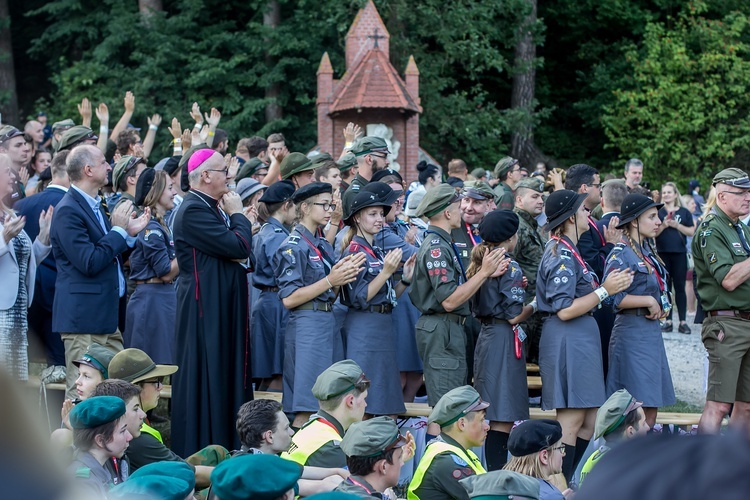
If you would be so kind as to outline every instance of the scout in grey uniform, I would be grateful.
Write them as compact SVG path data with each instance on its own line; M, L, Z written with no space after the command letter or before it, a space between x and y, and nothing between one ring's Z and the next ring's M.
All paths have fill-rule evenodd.
M255 269L252 276L252 285L261 291L258 300L252 309L251 323L252 339L252 366L254 378L276 379L271 388L278 390L282 387L278 376L283 373L284 351L284 334L289 313L282 303L278 295L279 289L274 271L279 266L279 249L289 234L288 225L293 221L295 209L291 201L295 186L289 181L279 181L270 186L259 200L259 215L267 215L265 221L257 235L253 239L253 251L255 258Z
M70 423L73 430L74 444L77 449L75 458L69 469L75 479L74 486L80 493L82 498L106 498L108 490L113 486L113 477L104 464L113 457L122 458L132 437L127 428L127 423L120 418L125 414L126 406L122 398L111 396L95 396L87 399L76 405L69 414Z
M577 194L568 190L557 190L549 196L545 209L548 220L546 228L552 233L539 267L536 292L538 307L544 318L540 346L539 363L542 380L542 409L557 409L557 419L562 427L566 453L563 468L566 478L570 481L577 462L581 458L592 435L596 410L606 400L603 376L601 348L598 326L591 313L604 299L627 288L633 280L630 272L613 271L602 286L577 249L578 236L589 230L587 212L583 201L588 194Z
M397 486L403 462L413 456L413 444L400 434L398 427L393 419L383 416L356 423L349 428L341 442L341 450L347 455L347 465L351 475L338 486L335 491L352 494L360 498L392 498L386 493L387 489Z
M606 386L609 395L620 389L626 389L643 403L649 427L654 425L658 408L674 404L675 395L659 322L660 318L665 317L671 303L668 296L667 273L659 258L647 243L648 238L654 238L661 223L658 216L658 210L662 205L641 194L630 194L623 200L619 225L625 232L624 241L616 244L605 262L605 277L615 270L630 270L634 276L631 286L612 297L614 307L617 312L609 347L609 358L610 362Z
M472 300L472 311L482 325L475 352L474 386L484 400L490 403L487 413L490 425L485 451L488 470L500 470L506 461L508 437L514 421L529 419L527 378L523 343L525 335L518 325L533 312L536 304L525 306L524 275L518 263L508 258L508 269L503 275L487 279ZM481 258L487 249L504 248L507 254L512 251L517 240L516 234L519 224L519 216L508 210L496 210L487 214L479 225L479 235L483 241L475 248L467 274L469 278L481 269Z
M459 204L461 197L449 184L441 184L428 190L417 208L417 216L424 216L430 219L426 237L417 255L413 279L409 293L413 303L423 313L417 324L416 336L418 349L424 364L424 374L429 404L434 406L445 393L464 384L467 376L464 324L470 312L468 302L487 278L494 274L502 262L504 253L497 249L485 255L481 271L468 280L449 233L461 223Z
M334 346L335 322L332 312L339 286L347 284L355 279L365 258L362 254L342 259L334 266L331 257L333 249L325 239L316 236L317 229L328 222L335 206L332 202L332 186L327 183L312 182L295 191L292 199L297 206L300 221L278 250L280 258L275 272L279 288L279 295L284 305L290 312L285 334L283 377L283 403L287 412L297 412L294 423L299 428L317 408L318 404L311 391L315 378L334 362Z
M744 171L731 167L720 172L712 179L716 192L716 202L697 230L692 244L697 282L697 289L706 317L702 325L702 339L709 356L709 366L707 400L698 429L704 433L719 433L722 420L734 405L730 425L746 430L749 424L750 406L750 364L746 363L750 345L750 228L739 220L750 212L750 180Z
M152 217L145 229L138 234L136 244L130 256L130 279L135 283L136 287L128 302L126 313L126 327L122 335L126 346L140 349L148 354L158 364L174 364L176 303L177 299L173 280L179 272L172 235L163 219L169 209L173 208L173 199L175 192L171 180L165 172L147 168L140 176L137 183L135 206L151 208ZM164 201L165 194L169 197Z
M405 412L398 368L393 362L396 356L396 338L393 331L392 311L398 297L406 288L406 283L393 283L392 276L401 264L401 250L395 249L384 255L382 250L372 242L385 223L385 216L400 194L381 182L371 182L353 198L349 212L344 214L346 224L352 228L349 234L350 242L341 258L359 254L365 255L364 269L355 280L342 288L341 303L349 309L343 324L343 333L346 340L346 358L356 361L373 380L368 397L368 413L376 415L398 415ZM408 281L412 276L414 257L405 264L404 278Z

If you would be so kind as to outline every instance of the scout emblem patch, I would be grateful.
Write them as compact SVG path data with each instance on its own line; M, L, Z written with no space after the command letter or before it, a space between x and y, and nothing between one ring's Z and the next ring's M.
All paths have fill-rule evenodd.
M430 250L430 254L432 258L437 258L441 257L441 250L438 248L434 249L432 249Z

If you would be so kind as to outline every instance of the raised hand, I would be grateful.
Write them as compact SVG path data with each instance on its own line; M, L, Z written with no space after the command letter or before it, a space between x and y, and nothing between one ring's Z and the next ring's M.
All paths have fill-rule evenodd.
M209 124L211 128L215 129L218 125L220 121L221 117L221 113L215 108L211 108L210 116L208 113L204 113L205 118L207 123Z
M52 218L54 211L54 206L50 206L45 212L44 210L40 213L39 220L39 230L38 239L45 245L49 245L50 237L50 231Z
M253 205L248 205L250 206L244 208L242 212L245 217L251 222L254 226L257 222L258 215L256 207Z
M181 139L182 133L182 129L179 120L174 116L170 126L168 126L168 130L174 139Z
M19 179L20 177L20 182L24 187L27 186L30 175L28 169L26 168L21 168L21 169L18 173Z
M203 116L202 116L200 108L197 102L194 102L191 109L190 114L191 118L195 121L196 124L199 128L203 123Z
M604 233L605 239L607 243L614 244L618 243L621 239L623 234L623 230L616 227L619 223L619 217L613 216L608 225L604 227Z
M230 154L226 154L224 158L225 164L228 168L228 172L227 176L230 180L235 178L240 166L239 159L236 157L234 157Z
M124 99L124 106L125 112L133 114L135 107L135 98L132 92L131 91L127 91L125 96Z
M97 117L100 122L100 124L108 126L109 122L109 111L107 105L104 103L100 103L95 111Z
M159 114L155 114L150 118L148 118L148 125L151 126L153 125L158 127L161 123L162 122L162 118Z
M3 237L6 244L19 234L25 225L26 218L22 216L21 217L14 215L9 214L5 214L3 225Z
M345 142L350 143L362 136L363 133L361 128L357 125L350 121L343 130L343 134L345 139Z
M410 282L413 276L415 266L416 258L416 252L404 263L403 270L403 278Z
M197 143L206 143L210 129L208 125L204 125L200 130L199 135L199 140L195 142Z
M186 128L186 129L182 131L182 140L183 150L185 151L191 147L192 145L192 132L191 130Z
M82 124L87 127L90 127L91 125L92 110L90 102L88 98L84 97L81 102L78 106L78 111L82 118Z

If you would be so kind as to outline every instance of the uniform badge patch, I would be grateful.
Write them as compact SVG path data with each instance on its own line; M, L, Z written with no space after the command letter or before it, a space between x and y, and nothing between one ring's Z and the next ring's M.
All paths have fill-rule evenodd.
M442 276L441 278L441 282L446 282L448 281L447 276Z
M293 252L291 248L290 248L283 251L283 254L287 255L292 265L295 265L296 264L296 260L293 254Z
M717 258L715 253L711 252L713 253L708 254L708 259L709 263L715 263L717 262Z
M430 242L431 245L439 245L440 243L440 239L432 239Z
M465 467L469 464L458 456L451 453L451 457L454 462L461 467Z
M429 270L433 268L432 262L430 261L429 260L426 264L427 269Z
M432 258L437 258L441 257L441 250L438 248L434 249L432 249L430 250L430 254Z

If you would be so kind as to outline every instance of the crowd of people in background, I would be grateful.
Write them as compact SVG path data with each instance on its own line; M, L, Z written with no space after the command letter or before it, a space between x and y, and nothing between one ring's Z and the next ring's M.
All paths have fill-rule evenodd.
M659 409L675 403L675 392L661 332L691 333L691 323L700 323L709 361L707 403L698 431L718 434L723 417L731 413L731 426L750 431L750 373L744 360L750 348L750 244L750 178L735 167L715 172L709 190L693 179L682 196L677 182L634 157L620 171L608 173L583 163L552 170L504 156L490 169L453 158L444 169L428 156L416 166L417 178L407 185L404 173L390 168L392 155L384 138L364 135L355 123L344 128L344 151L293 152L294 139L275 132L267 137L231 137L220 127L221 112L192 105L188 127L175 118L169 124L171 156L156 158L156 133L163 119L154 113L144 133L131 123L136 98L128 91L122 116L111 130L108 105L80 102L81 125L68 118L49 125L43 112L22 126L0 127L0 359L7 376L24 383L29 380L29 363L41 345L45 362L42 384L66 383L63 425L51 438L57 449L76 449L69 466L94 498L125 498L140 487L159 498L183 498L210 487L209 498L243 498L239 492L268 487L258 471L268 471L274 498L311 495L336 488L347 493L382 493L397 485L401 465L415 455L414 437L400 434L395 422L423 389L431 408L425 450L415 468L407 498L484 498L488 491L542 498L568 498L609 449L654 427ZM542 410L556 410L556 421L530 421L527 362L540 366ZM167 447L150 420L165 382L171 382L171 447ZM281 402L253 400L254 390L281 392ZM136 474L152 464L159 486ZM590 440L605 444L590 457ZM484 463L470 450L483 446ZM651 189L643 177L664 181ZM92 113L99 119L99 131L92 130Z

